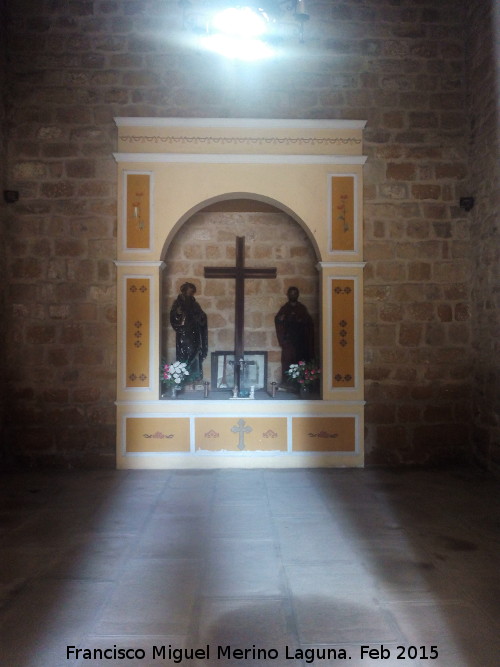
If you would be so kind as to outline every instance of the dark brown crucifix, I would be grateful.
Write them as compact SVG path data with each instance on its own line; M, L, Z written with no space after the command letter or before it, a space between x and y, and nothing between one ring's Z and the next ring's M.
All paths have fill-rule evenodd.
M236 281L235 294L235 331L234 346L235 362L234 366L235 372L235 383L239 395L241 387L241 378L240 374L242 362L244 361L244 305L245 294L244 287L245 279L258 278L268 279L276 278L277 272L276 268L245 268L245 237L236 237L236 267L205 267L204 272L205 278L220 278L233 279Z

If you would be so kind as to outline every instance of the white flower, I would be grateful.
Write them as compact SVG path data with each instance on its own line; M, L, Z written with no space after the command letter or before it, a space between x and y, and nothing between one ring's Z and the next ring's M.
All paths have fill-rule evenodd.
M177 385L182 384L184 377L189 375L189 371L187 369L187 364L184 362L176 361L171 364L164 364L162 370L162 381L163 381L169 384L175 384Z

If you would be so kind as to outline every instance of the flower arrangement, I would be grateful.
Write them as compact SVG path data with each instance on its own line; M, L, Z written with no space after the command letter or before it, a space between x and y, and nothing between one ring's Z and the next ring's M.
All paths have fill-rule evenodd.
M301 385L309 385L318 380L321 372L320 368L317 367L315 362L310 362L300 361L296 364L291 364L286 372L286 373L292 380L296 380Z
M170 387L181 386L185 379L189 374L187 368L187 364L184 362L176 361L172 364L162 363L161 370L161 381L165 386Z

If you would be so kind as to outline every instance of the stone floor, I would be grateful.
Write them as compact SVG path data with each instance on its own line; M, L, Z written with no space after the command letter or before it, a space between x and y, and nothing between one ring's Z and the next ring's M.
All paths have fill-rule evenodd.
M480 474L456 471L306 470L150 471L34 472L3 474L0 479L0 664L10 667L77 665L234 665L314 666L434 665L438 667L495 667L500 664L499 505L498 482ZM130 649L135 657L125 659L87 658L96 650ZM87 649L75 659L76 648Z

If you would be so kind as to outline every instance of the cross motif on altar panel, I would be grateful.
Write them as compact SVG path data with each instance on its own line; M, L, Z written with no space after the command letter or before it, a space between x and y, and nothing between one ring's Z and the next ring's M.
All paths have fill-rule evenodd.
M244 437L245 433L250 433L253 429L249 426L245 426L245 420L240 418L237 423L238 424L231 427L231 432L239 434L239 439L237 447L241 451L245 449Z

